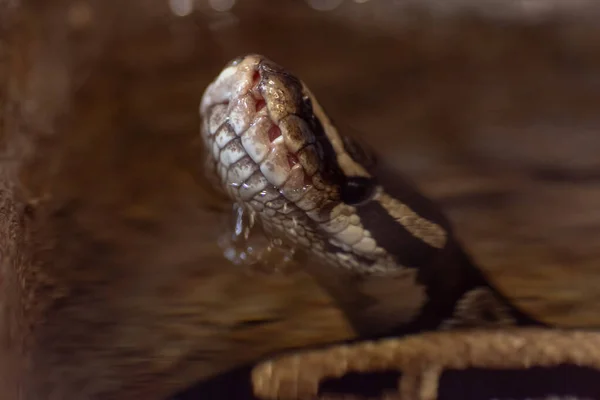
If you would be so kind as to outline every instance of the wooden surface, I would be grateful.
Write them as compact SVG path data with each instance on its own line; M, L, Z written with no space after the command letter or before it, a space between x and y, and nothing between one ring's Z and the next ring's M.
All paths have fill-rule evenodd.
M29 390L62 393L160 396L193 380L284 349L340 340L352 335L339 311L308 277L300 273L289 276L250 274L225 262L216 244L228 206L203 180L197 106L204 87L231 57L259 51L298 74L307 82L336 121L361 132L379 154L412 179L449 213L465 246L507 296L541 319L566 326L600 326L600 211L600 118L600 33L596 24L580 20L532 18L501 20L465 15L448 19L420 12L389 31L356 26L355 21L308 9L302 2L261 2L239 4L230 14L201 9L186 17L175 17L163 1L28 1L2 16L2 78L0 227L2 340L7 357L0 357L0 371L6 382L26 384Z

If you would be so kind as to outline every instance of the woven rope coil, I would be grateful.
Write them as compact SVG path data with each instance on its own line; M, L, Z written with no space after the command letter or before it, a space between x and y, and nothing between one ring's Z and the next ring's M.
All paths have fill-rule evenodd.
M442 371L446 369L484 368L499 369L525 369L533 366L550 367L562 364L571 364L600 370L600 332L542 329L520 329L516 328L496 331L480 330L428 333L402 338L385 339L348 345L341 345L320 350L310 351L284 356L261 363L254 368L252 375L255 394L261 398L282 400L313 399L317 396L320 383L326 379L338 378L348 373L362 373L395 370L402 372L397 393L388 398L430 400L437 398L437 385Z

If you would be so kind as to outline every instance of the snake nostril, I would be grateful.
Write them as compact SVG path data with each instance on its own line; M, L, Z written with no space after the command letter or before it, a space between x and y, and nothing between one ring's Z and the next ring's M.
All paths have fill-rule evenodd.
M253 86L257 84L260 79L260 73L257 71L255 71L252 77Z
M288 158L288 162L290 166L291 167L292 167L297 164L298 164L299 161L296 155L292 154L293 153L288 153L287 158Z
M281 131L279 127L274 125L274 126L270 128L268 132L269 140L272 142L274 142L277 138L281 136Z

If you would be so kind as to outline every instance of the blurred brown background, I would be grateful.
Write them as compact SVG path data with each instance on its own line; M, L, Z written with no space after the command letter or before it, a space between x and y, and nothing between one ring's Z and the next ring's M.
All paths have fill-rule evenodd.
M309 85L335 120L362 133L366 142L444 207L469 252L508 296L538 318L565 326L600 326L600 118L600 29L597 10L591 1L517 0L510 1L274 0L6 0L0 2L0 152L1 326L7 355L0 373L26 376L31 392L164 394L191 381L280 350L347 338L352 334L332 302L301 272L291 277L252 275L227 263L216 246L229 205L212 191L203 176L197 110L201 93L228 60L246 52L262 53L296 73Z

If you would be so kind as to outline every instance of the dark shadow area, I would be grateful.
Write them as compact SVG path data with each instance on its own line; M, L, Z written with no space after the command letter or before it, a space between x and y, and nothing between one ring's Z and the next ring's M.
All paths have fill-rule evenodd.
M472 400L477 400L494 398L501 399L513 399L546 398L550 396L556 396L560 398L600 399L600 371L588 368L584 368L573 365L560 365L562 366L544 368L540 367L534 367L524 370L469 369L461 371L446 371L441 375L438 400L453 400L457 399Z

